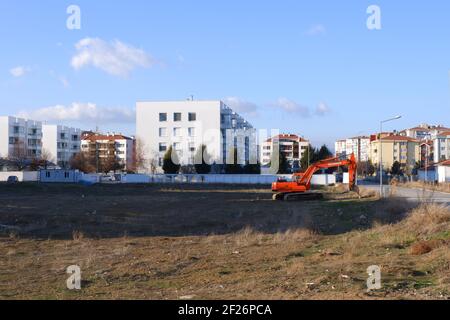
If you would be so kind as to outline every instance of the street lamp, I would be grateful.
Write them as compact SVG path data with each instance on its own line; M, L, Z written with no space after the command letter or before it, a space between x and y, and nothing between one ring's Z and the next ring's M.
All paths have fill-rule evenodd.
M383 186L383 165L382 158L383 156L382 141L383 125L384 123L400 119L403 117L400 115L386 120L380 121L380 134L379 139L380 145L379 160L380 180L380 197L382 198L384 197Z

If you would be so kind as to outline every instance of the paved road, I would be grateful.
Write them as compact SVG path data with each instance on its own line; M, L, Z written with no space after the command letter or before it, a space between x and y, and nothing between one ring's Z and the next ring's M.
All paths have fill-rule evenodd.
M399 187L395 187L395 196L407 199L409 201L422 201L440 203L450 205L450 193L436 192L419 189L407 188ZM372 190L379 191L379 185L370 185L364 184L359 187L367 188ZM385 194L390 194L391 188L390 186L384 186L385 190Z

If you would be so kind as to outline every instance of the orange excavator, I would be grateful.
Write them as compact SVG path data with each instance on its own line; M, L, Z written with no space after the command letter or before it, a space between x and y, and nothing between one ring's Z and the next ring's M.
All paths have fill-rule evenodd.
M348 167L349 179L349 190L353 190L355 189L357 165L354 154L352 154L349 159L342 159L338 157L335 157L319 161L313 164L303 173L295 173L293 176L292 181L280 180L272 184L272 190L275 194L273 196L273 200L289 201L292 200L319 200L323 198L323 194L319 192L315 192L311 191L311 180L314 174L319 170L340 167Z

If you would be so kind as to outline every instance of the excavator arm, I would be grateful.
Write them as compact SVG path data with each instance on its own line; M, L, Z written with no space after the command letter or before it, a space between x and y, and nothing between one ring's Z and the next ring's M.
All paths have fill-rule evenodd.
M321 194L317 193L311 193L311 180L314 174L319 170L340 167L347 167L349 175L349 187L352 191L355 187L357 166L354 154L352 154L349 159L342 159L335 157L319 161L313 164L303 173L294 174L292 181L279 181L272 184L272 191L275 192L273 199L278 200L288 200L289 198L304 199L312 199L321 198Z

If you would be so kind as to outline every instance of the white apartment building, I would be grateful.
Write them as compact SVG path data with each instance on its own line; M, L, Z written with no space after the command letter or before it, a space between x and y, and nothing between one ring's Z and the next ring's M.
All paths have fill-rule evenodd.
M434 163L438 163L445 160L449 160L450 158L450 131L446 131L440 133L433 137L433 145Z
M403 136L409 137L418 140L429 140L433 138L433 136L435 136L441 133L446 131L450 131L450 128L447 128L442 125L438 125L420 124L419 126L401 131L399 134Z
M84 135L83 134L81 141L81 151L87 153L92 159L96 159L100 165L108 162L112 160L116 161L123 165L124 169L128 169L132 170L133 166L135 147L135 138L125 136L121 134L112 133L104 134L93 133Z
M261 144L261 153L260 157L262 165L267 165L271 162L272 158L272 154L274 150L278 150L284 154L290 165L294 169L300 169L300 161L305 152L308 150L309 145L309 141L297 135L293 134L281 134L277 136L269 139L265 141Z
M42 149L49 153L50 157L49 161L62 168L67 168L69 165L70 159L80 152L81 148L81 129L73 128L57 125L50 125L44 124L42 127L43 136L42 143Z
M360 162L364 162L369 160L370 149L370 137L361 136L357 137L354 137L342 140L335 141L335 150L336 156L343 157L347 157L352 154L354 154L357 161Z
M198 149L202 144L206 145L210 163L223 164L229 162L228 152L234 147L238 152L238 164L245 164L247 160L256 163L258 155L255 130L248 122L221 101L198 101L188 100L186 101L151 102L138 102L136 106L136 126L137 138L142 142L146 160L156 160L158 166L157 171L161 172L164 154L172 146L177 153L181 165L194 164L195 156Z
M42 142L42 123L37 121L28 120L9 116L0 116L0 158L17 157L23 157L31 159L36 159L41 156Z

